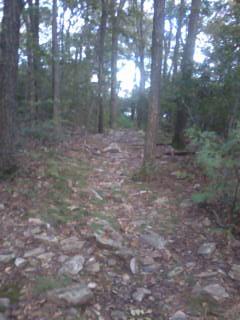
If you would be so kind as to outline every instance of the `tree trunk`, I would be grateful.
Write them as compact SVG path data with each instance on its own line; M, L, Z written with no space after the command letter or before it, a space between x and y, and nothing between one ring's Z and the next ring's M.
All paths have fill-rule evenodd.
M139 37L139 61L140 81L140 91L137 109L137 124L138 128L141 128L143 122L143 118L144 108L146 108L145 97L145 64L144 66L145 50L144 37L143 24L144 8L144 4L145 0L141 0L140 9L139 25L138 29Z
M164 33L164 22L165 0L154 0L154 15L153 22L152 45L152 53L151 76L151 80L150 99L149 103L148 124L146 135L145 145L144 152L144 161L143 166L148 173L151 169L155 162L156 152L156 141L158 125L159 117L160 93L160 89L162 62L163 43Z
M119 20L120 14L126 1L127 0L121 0L117 8L116 0L112 0L112 6L111 10L112 18L112 43L111 64L111 87L110 108L110 120L109 122L110 128L114 128L116 123L117 107L117 67L118 51L118 47L119 25Z
M39 88L38 80L39 78L40 52L39 41L39 0L31 1L33 0L27 0L29 6L28 11L25 16L25 21L27 32L27 47L28 69L28 78L27 97L29 104L31 114L33 119L37 119L38 110Z
M61 127L60 118L60 79L59 58L59 51L58 40L57 23L58 9L57 0L53 0L52 11L52 79L53 101L53 119L56 131L56 132L59 136Z
M184 16L185 8L185 0L181 0L181 2L179 8L177 22L177 27L175 44L173 56L173 72L172 76L173 80L176 78L177 70L178 72L179 58L179 53L182 27L183 20Z
M19 35L20 23L20 15L23 8L23 2L19 0L4 0L2 27L0 42L0 81L1 85L0 96L0 172L7 173L16 168L15 147L15 134L14 130L16 125L15 121L16 105L16 92L17 82L18 60Z
M191 80L193 69L193 59L194 55L196 38L198 29L199 14L200 12L201 0L192 0L190 17L189 18L188 31L187 36L186 43L184 48L183 57L181 68L182 76L182 81L181 88L182 96L177 102L177 109L175 127L173 141L173 146L179 149L185 148L185 141L184 132L186 128L188 116L186 106L189 102L187 92Z
M104 129L104 117L103 98L104 76L104 46L106 30L107 20L107 0L101 0L102 8L101 23L100 21L99 36L98 57L98 105L99 103L98 110L98 131L99 133L103 133Z

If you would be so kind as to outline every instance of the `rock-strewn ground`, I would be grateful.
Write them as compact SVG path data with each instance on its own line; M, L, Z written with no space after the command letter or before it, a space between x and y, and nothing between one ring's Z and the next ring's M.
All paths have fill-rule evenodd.
M131 131L116 131L104 136L94 135L82 138L76 134L67 142L55 148L26 149L20 159L22 167L15 180L0 182L0 319L38 320L61 319L137 320L229 319L238 320L240 316L239 286L240 282L240 244L226 232L216 227L213 220L198 209L191 201L191 194L201 187L201 177L190 158L164 155L165 147L159 147L159 172L153 182L145 183L133 180L134 173L140 168L142 160L143 140L141 133Z

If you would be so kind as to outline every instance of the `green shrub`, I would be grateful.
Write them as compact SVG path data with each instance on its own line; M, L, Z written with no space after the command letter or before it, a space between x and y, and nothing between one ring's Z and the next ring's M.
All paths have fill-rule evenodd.
M202 169L204 173L207 177L209 182L206 188L200 193L193 195L193 200L198 203L206 203L213 204L215 209L214 213L221 217L228 220L229 224L235 222L239 218L237 214L240 208L240 130L240 124L230 132L228 138L225 140L213 132L202 132L194 127L189 131L189 135L192 142L198 149L196 159L198 164Z

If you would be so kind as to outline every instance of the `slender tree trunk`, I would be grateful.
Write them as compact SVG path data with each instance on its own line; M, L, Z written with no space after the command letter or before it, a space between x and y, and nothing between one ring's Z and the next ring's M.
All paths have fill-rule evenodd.
M53 100L53 120L55 125L56 133L60 135L60 129L61 125L60 120L60 79L59 58L59 51L58 38L57 25L58 7L57 0L53 0L52 13L52 78Z
M186 42L184 49L181 69L182 75L182 84L181 86L182 96L177 102L177 109L175 127L173 141L173 146L179 149L185 148L185 143L184 132L186 128L188 116L186 105L189 104L187 92L191 80L193 69L193 57L194 55L196 38L198 30L198 26L199 16L201 4L201 0L192 0L190 18L189 16L188 32Z
M106 30L107 20L107 0L101 0L102 8L101 23L100 21L99 36L98 57L98 102L99 106L98 109L98 131L99 133L103 133L104 129L104 117L103 98L104 76L104 46Z
M120 2L117 8L117 5L116 0L112 0L112 6L111 10L112 18L112 45L111 66L111 87L110 108L110 120L109 122L110 128L114 128L116 123L117 107L117 68L118 52L118 48L119 26L119 21L120 15L126 1L127 0L120 0Z
M15 148L15 134L14 130L16 125L15 121L16 105L16 92L17 82L18 60L19 35L20 23L20 15L23 8L23 2L19 0L4 0L3 5L4 3L2 27L0 42L0 82L1 86L0 93L0 173L9 172L16 167Z
M145 101L146 103L145 94L145 67L144 62L145 54L144 33L143 26L144 6L144 4L145 0L141 0L140 7L140 11L139 26L138 30L139 36L139 61L140 81L140 91L138 104L137 111L137 124L138 128L141 128L143 122L143 118L144 108L146 108Z
M152 45L152 53L151 76L151 82L150 97L148 119L148 125L146 135L145 145L144 152L144 161L143 165L146 170L151 170L155 162L156 152L156 141L158 125L159 117L160 93L160 89L162 62L163 43L164 33L164 22L165 0L154 0L154 15L153 22Z
M181 2L179 8L177 22L176 40L175 44L173 56L173 68L172 66L173 71L172 75L173 81L176 77L177 71L178 71L179 59L179 53L181 36L182 26L184 16L185 8L185 0L181 0Z
M24 18L26 26L27 32L27 46L28 68L28 77L27 98L29 103L30 111L33 119L37 119L38 110L39 88L38 80L39 78L40 55L39 38L39 0L31 1L33 0L28 0L28 11Z
M112 44L111 65L111 87L110 108L110 128L114 128L116 119L117 105L117 63L118 47L118 43L117 16L116 18L114 13L113 15L112 20Z

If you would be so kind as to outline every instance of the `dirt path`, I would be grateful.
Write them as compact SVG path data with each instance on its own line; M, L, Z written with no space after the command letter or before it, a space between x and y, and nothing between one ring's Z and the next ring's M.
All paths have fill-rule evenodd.
M186 157L163 156L164 147L159 147L159 173L153 183L144 183L132 180L134 173L141 165L143 139L139 132L130 131L116 131L104 136L94 135L81 139L77 135L57 149L43 148L31 153L25 152L21 158L24 168L16 179L0 184L0 208L1 212L0 243L0 319L76 319L122 320L133 319L152 320L171 319L175 320L194 319L239 319L238 300L240 275L239 256L239 242L229 238L227 233L215 227L214 222L204 215L191 201L191 195L199 188L200 178L191 163L191 159ZM225 315L226 311L232 309L231 314Z

